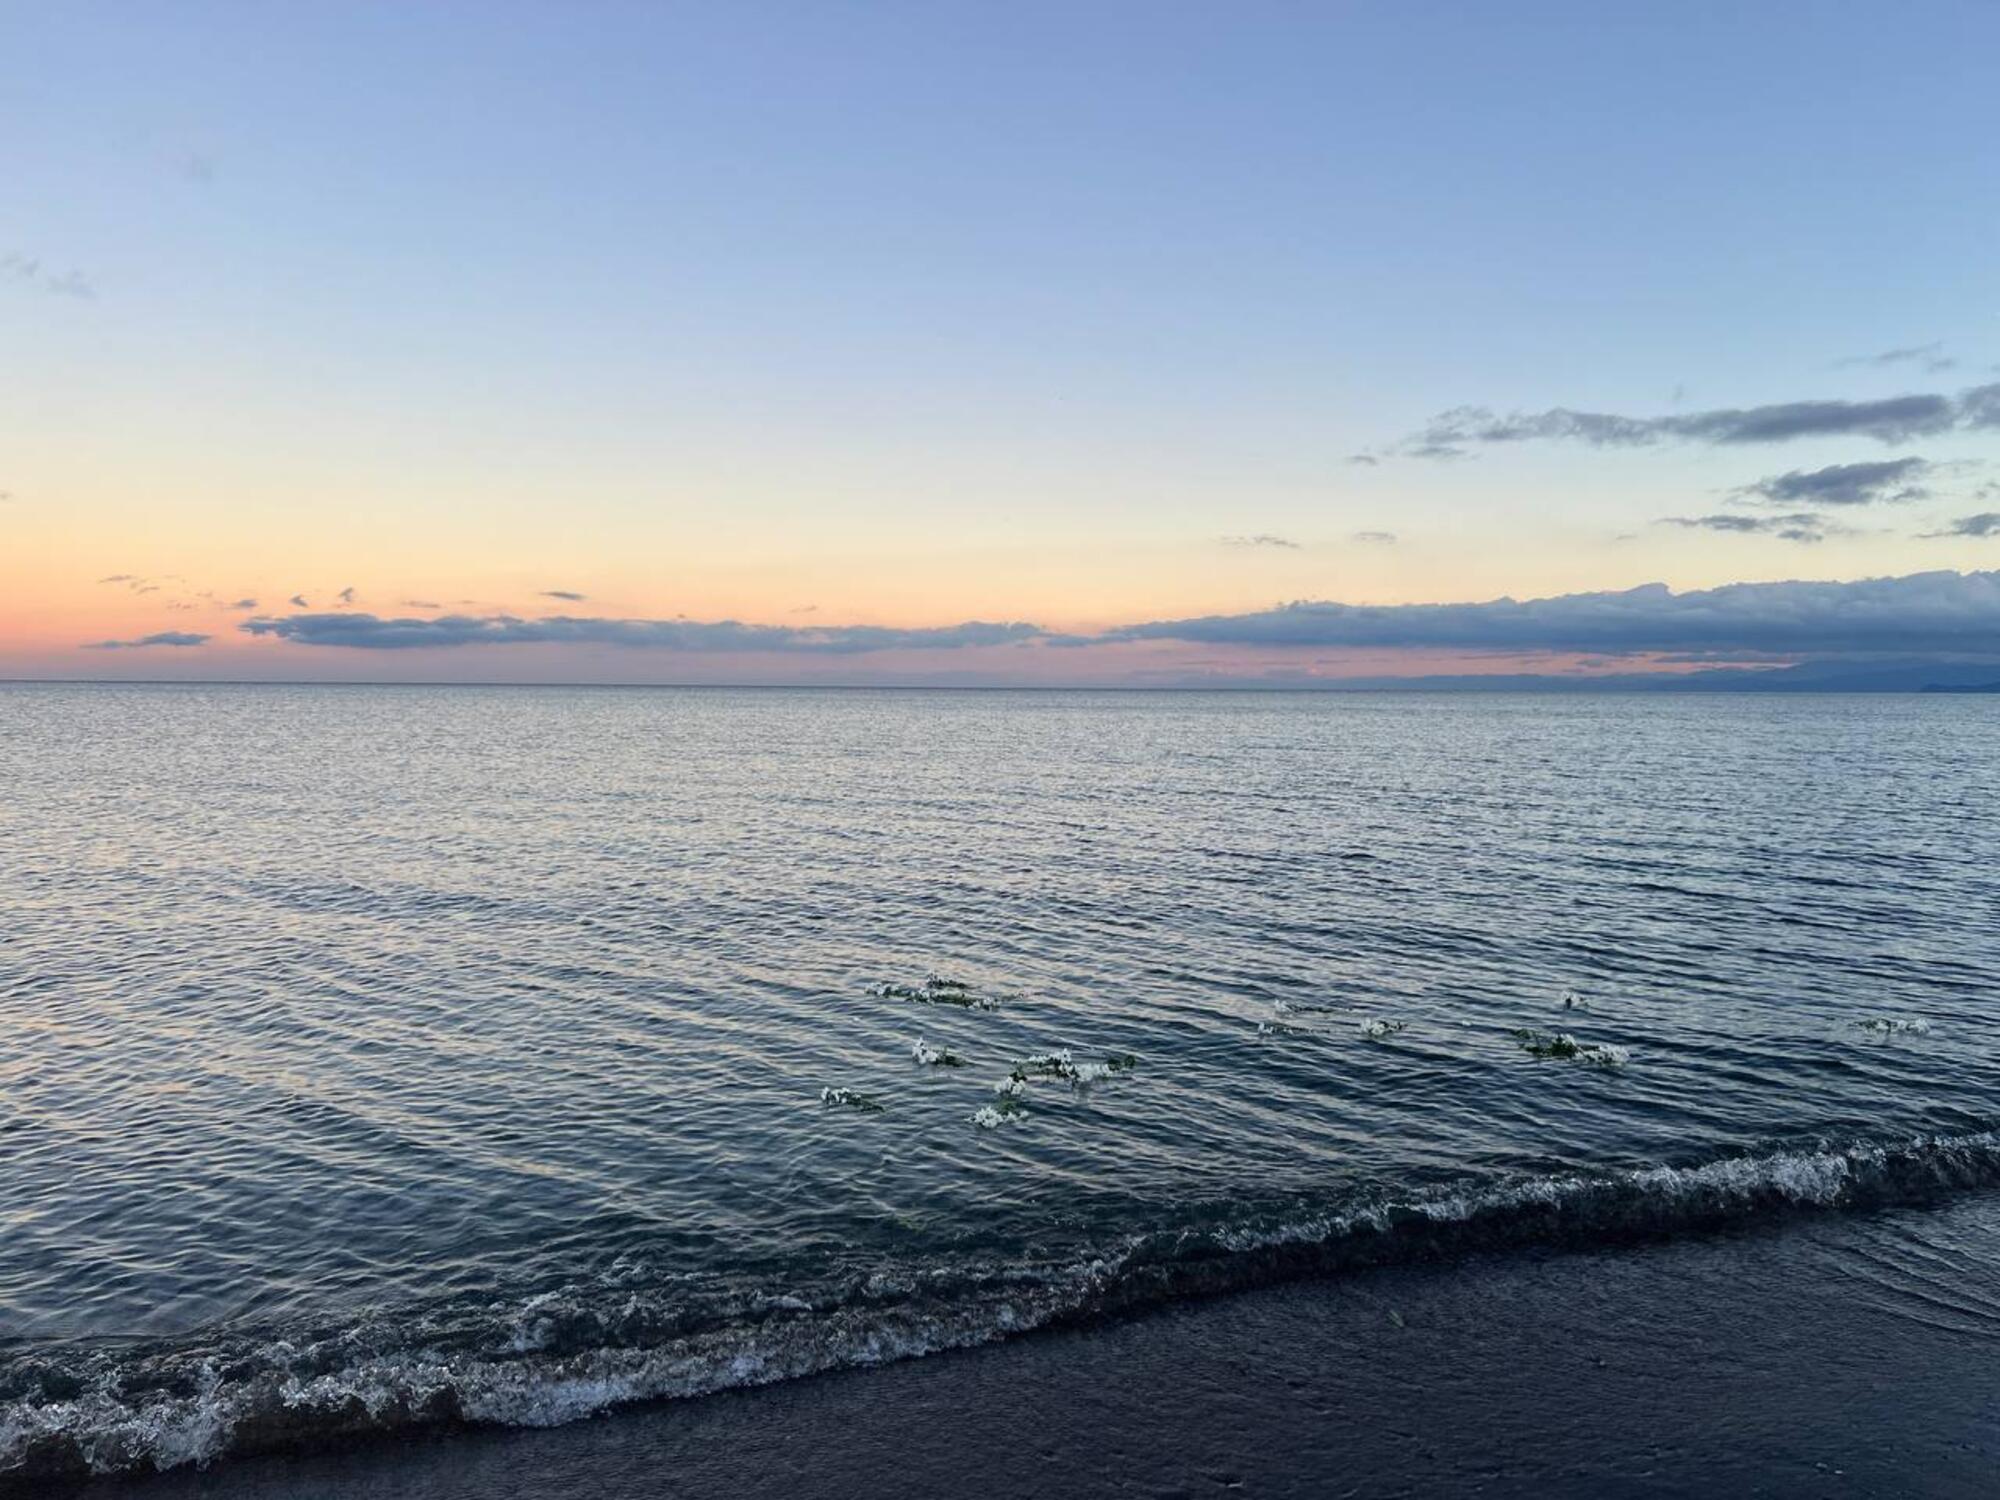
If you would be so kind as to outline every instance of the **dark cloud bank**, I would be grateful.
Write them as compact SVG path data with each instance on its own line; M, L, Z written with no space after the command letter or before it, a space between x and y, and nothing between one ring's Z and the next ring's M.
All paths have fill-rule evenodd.
M1576 594L1521 601L1506 598L1478 603L1367 606L1302 601L1257 613L1147 623L1065 643L1155 640L1276 647L1438 648L1621 655L1688 652L1757 654L1955 652L2000 655L2000 572L1936 572L1853 582L1744 583L1677 593L1660 583L1623 591Z

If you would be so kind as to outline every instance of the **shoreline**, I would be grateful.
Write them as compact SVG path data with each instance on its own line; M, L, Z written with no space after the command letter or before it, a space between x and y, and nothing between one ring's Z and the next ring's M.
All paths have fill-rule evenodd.
M2000 1309L1976 1290L2000 1262L2000 1195L1982 1194L1938 1208L1881 1210L1621 1248L1479 1256L1458 1263L1386 1268L1211 1298L959 1352L682 1401L643 1405L561 1428L464 1431L297 1455L229 1460L207 1470L43 1488L79 1500L267 1500L304 1493L333 1500L409 1495L431 1500L542 1494L911 1497L963 1491L1084 1495L1692 1495L1697 1494L1982 1496L2000 1473L2000 1405L1990 1373ZM1935 1300L1877 1294L1866 1268L1883 1257L1968 1263L1977 1275L1934 1282Z

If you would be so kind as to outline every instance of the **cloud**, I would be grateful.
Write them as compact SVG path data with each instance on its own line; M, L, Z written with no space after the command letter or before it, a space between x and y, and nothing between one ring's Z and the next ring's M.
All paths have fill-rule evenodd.
M245 611L254 610L259 607L259 601L254 598L245 597L225 603L220 606L225 609L239 611Z
M1374 467L1379 466L1380 460L1376 456L1366 453L1357 453L1349 456L1346 462L1351 465Z
M95 300L97 294L95 285L78 271L73 270L44 278L44 289L51 294L85 300Z
M1777 504L1865 505L1879 501L1904 501L1924 498L1929 492L1913 482L1926 474L1932 466L1918 456L1892 460L1834 465L1810 471L1794 470L1759 480L1734 492L1740 497L1754 497Z
M356 590L350 586L342 589L337 593L336 597L341 604L351 604L355 602L356 596Z
M109 640L88 644L84 649L105 650L136 649L152 647L174 647L181 648L201 646L211 640L211 635L197 633L169 631L151 634L135 640Z
M586 594L567 590L552 589L541 591L540 597L555 599L570 602L581 602L587 599Z
M1278 535L1264 533L1260 534L1224 536L1217 539L1224 546L1248 548L1271 548L1300 550L1300 543Z
M1962 517L1952 522L1943 530L1921 534L1925 538L1958 537L1984 538L2000 536L2000 512L1984 512Z
M82 273L74 269L59 273L47 267L38 259L15 252L0 254L0 278L29 286L38 286L48 294L92 300L96 297L95 287Z
M405 599L400 602L404 607L431 610L436 610L443 607L439 602L416 599ZM303 606L304 601L295 598L291 603Z
M1380 530L1363 530L1351 533L1350 540L1357 543L1375 545L1387 545L1396 543L1398 538L1396 533Z
M1372 606L1307 600L1256 613L1149 622L1088 637L1061 637L1061 644L1154 640L1261 647L1378 648L1446 648L1627 655L1689 651L1766 652L1776 655L1940 651L2000 654L2000 572L1934 572L1857 581L1744 583L1677 593L1659 582L1624 591L1575 594L1533 600Z
M1935 393L1906 395L1867 401L1828 399L1647 417L1638 417L1555 408L1537 413L1498 414L1484 407L1460 407L1440 414L1402 445L1402 451L1414 456L1438 458L1460 457L1472 447L1536 440L1577 441L1600 447L1643 447L1665 442L1692 442L1719 445L1778 443L1813 436L1863 436L1888 444L1957 430L2000 427L2000 383L1968 389L1955 397Z
M1445 649L1632 657L1704 652L1778 659L1921 652L2000 656L2000 572L1934 572L1847 582L1794 581L1738 584L1677 593L1660 582L1628 590L1462 603L1358 605L1332 601L1301 601L1251 613L1149 621L1086 635L1056 635L1030 623L971 622L929 628L758 625L740 622L569 617L527 619L506 615L381 618L367 613L314 613L251 618L240 631L304 646L373 651L536 644L602 646L689 653L783 653L834 657L897 650L944 650L1015 645L1098 646L1160 641L1206 646L1276 649ZM1803 525L1813 517L1729 517L1754 526ZM2000 534L2000 512L1984 519L1993 529L1976 534Z
M101 584L134 583L140 581L136 575L124 574L114 574L105 576L96 581Z
M98 290L80 270L54 270L32 256L25 256L15 249L0 257L0 279L26 286L39 286L51 296L75 296L89 301L96 297Z
M289 598L288 603L295 608L304 609L310 608L309 601L301 595L294 595Z
M1934 341L1927 344L1890 349L1869 355L1848 357L1834 362L1836 367L1869 366L1884 367L1908 363L1921 365L1927 372L1939 372L1955 368L1958 360L1942 355L1943 341Z
M1715 514L1693 517L1665 517L1658 523L1739 534L1764 534L1795 542L1814 543L1822 541L1833 528L1820 517L1811 513L1792 513L1778 516L1749 516L1737 514Z
M528 620L506 615L383 619L371 614L337 613L254 618L238 627L245 632L306 645L378 650L521 644L585 644L689 652L771 652L844 654L896 649L942 649L1009 644L1042 636L1040 628L1024 623L971 622L929 629L862 626L796 627L746 624L741 622L562 617Z

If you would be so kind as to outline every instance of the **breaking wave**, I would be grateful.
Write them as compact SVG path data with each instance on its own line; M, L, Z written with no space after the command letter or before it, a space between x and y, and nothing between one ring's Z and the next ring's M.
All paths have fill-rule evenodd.
M338 1329L223 1331L177 1341L29 1345L0 1364L0 1484L173 1468L230 1455L328 1445L359 1436L455 1425L552 1426L631 1402L687 1397L977 1345L1031 1330L1290 1278L1529 1246L1580 1247L1667 1236L1820 1211L1915 1204L2000 1185L2000 1132L1779 1149L1685 1165L1509 1179L1413 1192L1375 1191L1331 1204L1168 1227L1065 1259L926 1265L809 1280L777 1290L678 1280L663 1286L617 1276L520 1300L411 1310Z

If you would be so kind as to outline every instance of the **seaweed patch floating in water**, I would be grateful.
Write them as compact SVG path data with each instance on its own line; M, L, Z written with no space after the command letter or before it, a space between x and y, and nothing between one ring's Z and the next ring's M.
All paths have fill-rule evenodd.
M947 1048L933 1047L920 1037L915 1040L911 1050L914 1060L924 1066L960 1067L964 1065L966 1059Z
M1406 1029L1406 1023L1375 1018L1368 1018L1358 1022L1358 1029L1363 1036L1372 1039L1381 1039L1401 1032Z
M1537 1057L1565 1059L1606 1068L1620 1067L1629 1060L1629 1053L1624 1048L1607 1044L1585 1043L1568 1033L1548 1033L1524 1027L1512 1033L1514 1039L1524 1050Z
M1873 1017L1855 1023L1859 1029L1882 1035L1899 1034L1928 1034L1933 1028L1928 1020L1918 1017Z
M999 1008L999 999L976 989L963 981L931 973L918 985L903 985L885 982L872 986L868 993L876 997L901 999L917 1003L954 1006L961 1008L991 1011Z
M843 1107L864 1113L883 1112L884 1106L872 1097L849 1088L828 1086L821 1089L820 1102L828 1107Z
M1032 1055L1016 1063L1010 1075L1010 1081L1024 1084L1034 1078L1052 1078L1070 1082L1073 1086L1087 1084L1136 1068L1137 1058L1131 1054L1114 1054L1099 1060L1076 1061L1069 1048L1058 1052Z

